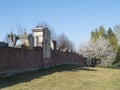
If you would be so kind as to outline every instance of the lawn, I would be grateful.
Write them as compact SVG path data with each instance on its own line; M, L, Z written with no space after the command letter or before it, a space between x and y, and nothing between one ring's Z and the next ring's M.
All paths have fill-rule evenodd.
M94 68L85 67L73 66L70 65L66 66L58 66L58 67L41 70L29 72L13 76L12 76L5 78L0 78L0 90L120 90L120 69L111 69L107 68L93 67Z

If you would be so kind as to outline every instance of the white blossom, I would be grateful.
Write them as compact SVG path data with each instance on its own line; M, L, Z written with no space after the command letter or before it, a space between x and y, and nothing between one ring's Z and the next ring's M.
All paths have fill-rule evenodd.
M103 37L100 37L100 38L95 41L96 40L91 40L86 43L80 45L80 48L79 53L81 54L89 60L87 62L89 67L91 64L91 59L100 59L101 61L101 65L102 65L106 66L111 64L114 60L116 53L113 49L113 48L110 44L108 40Z

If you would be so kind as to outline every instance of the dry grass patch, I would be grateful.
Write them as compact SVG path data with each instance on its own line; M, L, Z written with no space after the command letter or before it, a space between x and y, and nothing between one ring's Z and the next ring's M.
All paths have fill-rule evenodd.
M46 69L32 72L28 72L26 73L13 76L6 78L1 78L0 83L0 89L3 90L120 90L120 69L114 69L102 68L98 67L92 68L86 67L72 66L68 65L70 66L60 66L53 68Z

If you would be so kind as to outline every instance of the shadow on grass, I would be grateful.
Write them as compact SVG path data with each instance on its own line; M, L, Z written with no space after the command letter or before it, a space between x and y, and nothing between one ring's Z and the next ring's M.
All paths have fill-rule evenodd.
M22 82L28 82L36 78L39 78L43 76L51 74L55 72L71 71L85 70L86 71L97 71L95 69L91 69L88 67L82 67L74 65L61 65L63 66L58 66L45 69L38 70L36 71L32 71L20 74L14 75L15 76L4 77L0 77L0 89L14 85Z
M120 64L119 66L114 66L110 68L112 69L120 69Z

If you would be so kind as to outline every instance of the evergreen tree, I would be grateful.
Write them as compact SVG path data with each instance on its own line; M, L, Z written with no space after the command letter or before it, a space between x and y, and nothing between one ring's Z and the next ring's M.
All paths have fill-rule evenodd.
M120 48L119 46L117 53L116 52L115 62L114 60L113 64L117 64L120 65Z
M110 43L113 47L114 50L117 51L119 46L118 45L118 40L115 34L111 28L109 28L109 30L107 32L107 39L108 39Z
M91 34L91 39L97 40L99 37L98 31L96 27L95 31L92 31Z
M102 26L100 26L99 29L98 33L99 37L103 37L106 38L106 32L104 27Z
M109 40L110 44L112 45L114 50L117 51L118 49L118 40L115 34L111 28L108 29L107 34L104 27L102 26L100 26L99 29L95 29L95 31L92 31L91 34L91 39L96 41L99 37L104 37L104 38Z
M106 32L103 26L100 26L98 30L96 27L95 31L92 31L91 34L91 39L96 41L99 37L103 37L106 38Z

